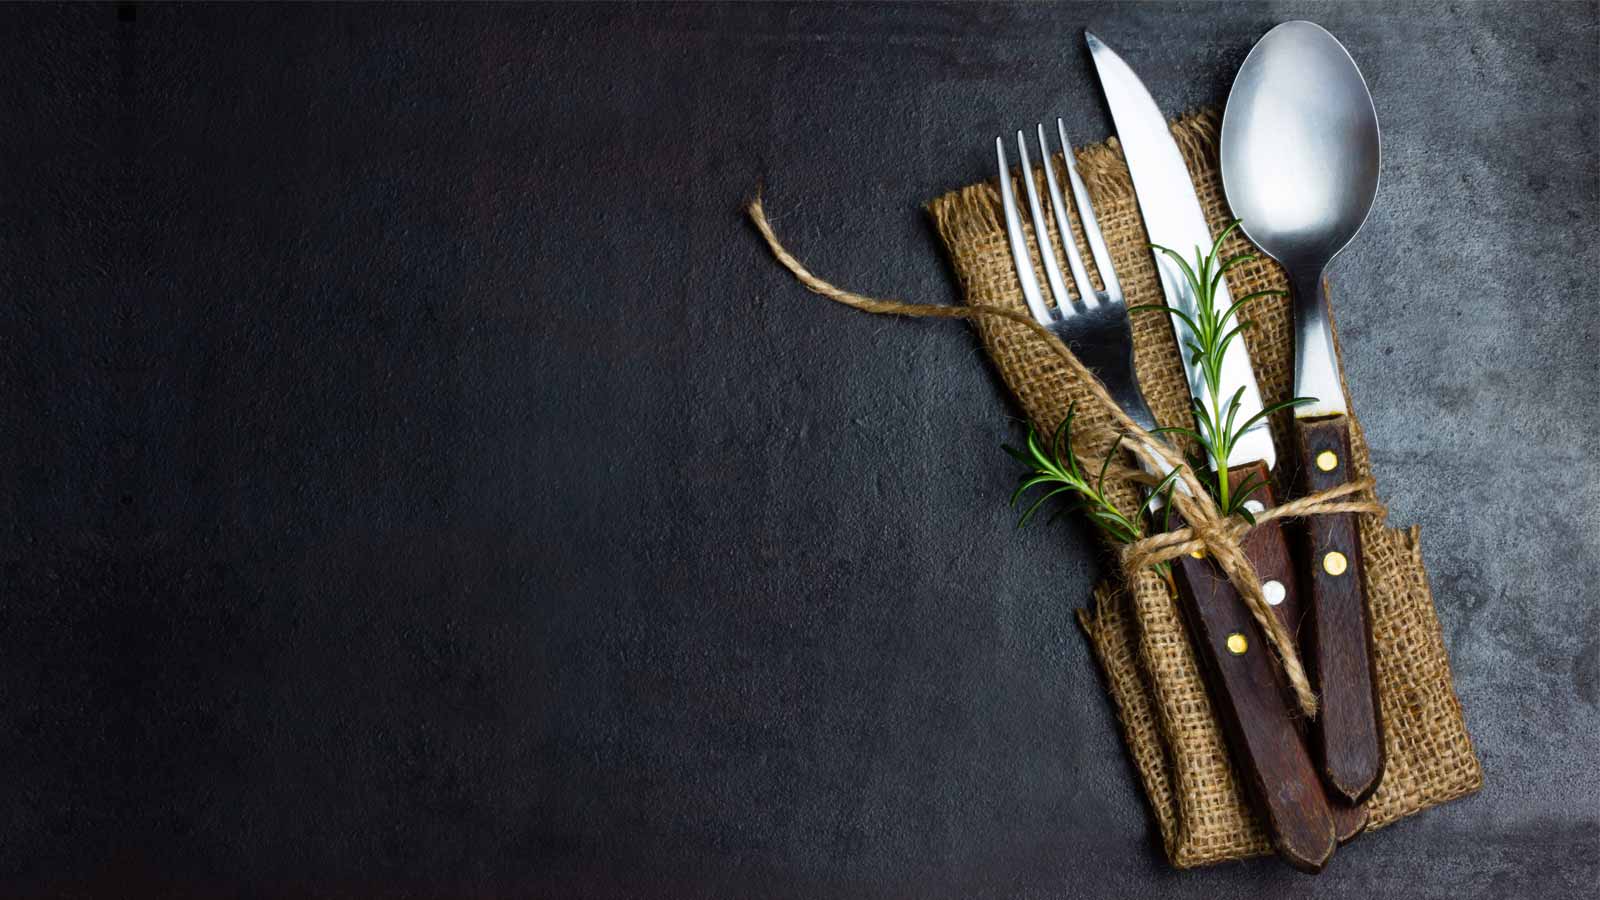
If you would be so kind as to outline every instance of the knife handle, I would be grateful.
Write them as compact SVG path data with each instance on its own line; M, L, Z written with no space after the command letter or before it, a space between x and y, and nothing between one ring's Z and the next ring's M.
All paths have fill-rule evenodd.
M1304 612L1295 568L1281 518L1259 524L1249 532L1242 543L1242 550L1256 571L1272 612L1290 635L1301 638ZM1354 804L1341 795L1333 794L1327 797L1338 842L1343 845L1365 830L1369 815L1364 805ZM1263 511L1277 505L1270 471L1264 463L1258 462L1239 468L1231 468L1229 474L1231 489L1252 478L1261 485L1247 499L1259 502ZM1304 719L1297 719L1305 735ZM1293 699L1286 695L1285 703Z
M1306 633L1310 675L1321 696L1321 712L1313 743L1327 784L1352 802L1361 802L1371 795L1381 780L1385 762L1379 716L1361 548L1356 518L1352 512L1307 516L1304 531L1310 597ZM1295 421L1307 493L1333 488L1350 481L1350 430L1345 415Z
M1256 571L1273 611L1292 635L1299 635L1303 612L1293 561L1281 519L1274 519L1257 525L1248 533L1240 546ZM1230 489L1237 489L1241 483L1253 479L1262 484L1246 500L1259 502L1263 511L1277 505L1269 470L1263 462L1257 462L1241 467L1231 467L1229 473Z
M1230 582L1210 560L1183 555L1172 561L1176 593L1209 685L1212 700L1229 743L1232 759L1278 854L1296 868L1315 874L1326 865L1336 846L1335 825L1321 783L1287 704L1270 648Z

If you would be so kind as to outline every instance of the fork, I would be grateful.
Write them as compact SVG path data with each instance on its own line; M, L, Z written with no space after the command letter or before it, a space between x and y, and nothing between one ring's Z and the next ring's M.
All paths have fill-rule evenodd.
M1040 257L1055 305L1053 309L1045 303L1030 257L1029 247L1021 222L1002 137L996 137L996 153L1004 214L1011 251L1024 297L1033 319L1057 336L1097 377L1129 418L1150 433L1158 428L1137 382L1127 307L1111 259L1077 167L1061 118L1055 121L1066 169L1084 235L1105 290L1096 291L1078 251L1042 124L1037 125L1037 136L1055 220L1078 297L1076 304L1068 293L1051 243L1022 130L1015 133L1027 199Z
M1279 854L1299 868L1315 872L1325 864L1333 849L1332 836L1358 832L1366 823L1366 811L1353 807L1341 811L1338 828L1298 726L1289 711L1278 674L1264 650L1266 642L1232 585L1209 560L1181 556L1172 562L1173 584L1229 744L1233 761ZM996 137L996 155L1002 204L1010 248L1023 296L1033 318L1062 341L1099 380L1128 417L1150 433L1158 426L1146 403L1134 370L1132 334L1124 295L1060 118L1055 126L1082 231L1105 290L1095 290L1078 250L1042 123L1037 126L1037 138L1059 242L1051 241L1023 131L1016 132L1016 144L1039 258L1055 305L1045 303L1018 208L1003 138ZM1054 250L1056 242L1064 253L1078 296L1069 294Z

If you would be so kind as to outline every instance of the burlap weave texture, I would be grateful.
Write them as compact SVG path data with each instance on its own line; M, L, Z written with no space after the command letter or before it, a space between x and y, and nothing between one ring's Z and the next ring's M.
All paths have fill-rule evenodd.
M1097 585L1090 607L1078 614L1106 678L1130 750L1173 865L1188 867L1271 852L1265 835L1249 810L1232 768L1178 609L1162 580L1145 570ZM1457 700L1415 529L1390 529L1378 515L1363 515L1360 522L1387 756L1385 779L1368 804L1372 828L1477 790L1483 779ZM956 190L928 204L969 303L1026 310L1013 267L994 182ZM976 325L987 351L1030 419L1048 434L1076 401L1081 434L1092 435L1110 421L1039 336L1016 324L989 316ZM1159 283L1121 150L1114 140L1077 150L1077 160L1129 305L1162 304ZM1137 372L1149 406L1163 425L1188 424L1188 391L1168 316L1147 312L1132 316ZM1276 296L1252 303L1245 339L1265 403L1288 399L1292 385L1293 341L1289 298ZM1216 159L1217 114L1206 110L1172 125L1214 235L1230 222ZM1232 269L1227 280L1234 296L1289 285L1280 267L1264 258ZM1278 444L1280 497L1295 478L1288 412L1272 421ZM1371 475L1369 448L1354 416L1352 472L1359 478ZM1107 447L1102 439L1078 444L1086 458L1099 459ZM1223 257L1255 249L1237 233L1224 248ZM1132 505L1134 486L1121 483L1111 494L1125 509ZM1085 253L1075 214L1072 218L1080 252Z

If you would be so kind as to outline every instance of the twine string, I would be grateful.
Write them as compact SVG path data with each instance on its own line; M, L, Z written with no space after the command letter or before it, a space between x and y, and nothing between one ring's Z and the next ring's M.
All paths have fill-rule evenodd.
M1096 376L1079 361L1059 338L1024 312L988 305L944 306L875 298L843 289L813 274L781 244L768 221L759 192L747 205L747 213L777 261L808 289L835 302L872 314L949 319L1003 319L1024 327L1046 343L1132 441L1125 445L1151 471L1176 470L1187 491L1172 490L1170 500L1187 526L1147 537L1122 547L1121 560L1127 571L1137 571L1196 551L1210 556L1237 590L1254 619L1266 635L1293 690L1298 707L1308 718L1317 715L1318 703L1290 633L1278 619L1265 599L1259 577L1241 547L1242 538L1254 527L1275 519L1346 512L1383 513L1386 509L1371 496L1372 480L1353 481L1256 514L1256 526L1223 514L1175 449L1136 424L1116 403Z

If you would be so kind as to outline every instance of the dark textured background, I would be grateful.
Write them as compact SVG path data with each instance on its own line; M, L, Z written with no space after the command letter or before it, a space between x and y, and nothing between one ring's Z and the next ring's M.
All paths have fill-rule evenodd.
M1594 3L1175 6L472 8L6 8L0 36L0 894L285 893L596 896L1237 896L1264 889L1310 896L1586 897L1600 876L1597 746L1596 326L1599 31ZM1396 524L1420 523L1459 690L1489 780L1482 793L1357 842L1314 880L1267 860L1178 874L1164 864L1085 643L1071 618L1099 567L1064 522L1014 533L1002 499L1016 472L996 445L1018 433L1014 410L964 325L872 319L812 298L770 262L737 208L763 178L778 231L821 272L865 291L953 303L957 292L920 202L988 175L993 134L1058 114L1083 142L1111 129L1078 33L1089 25L1126 56L1169 112L1220 101L1250 44L1276 21L1312 17L1344 39L1372 85L1384 131L1383 187L1372 220L1335 272L1350 375Z

